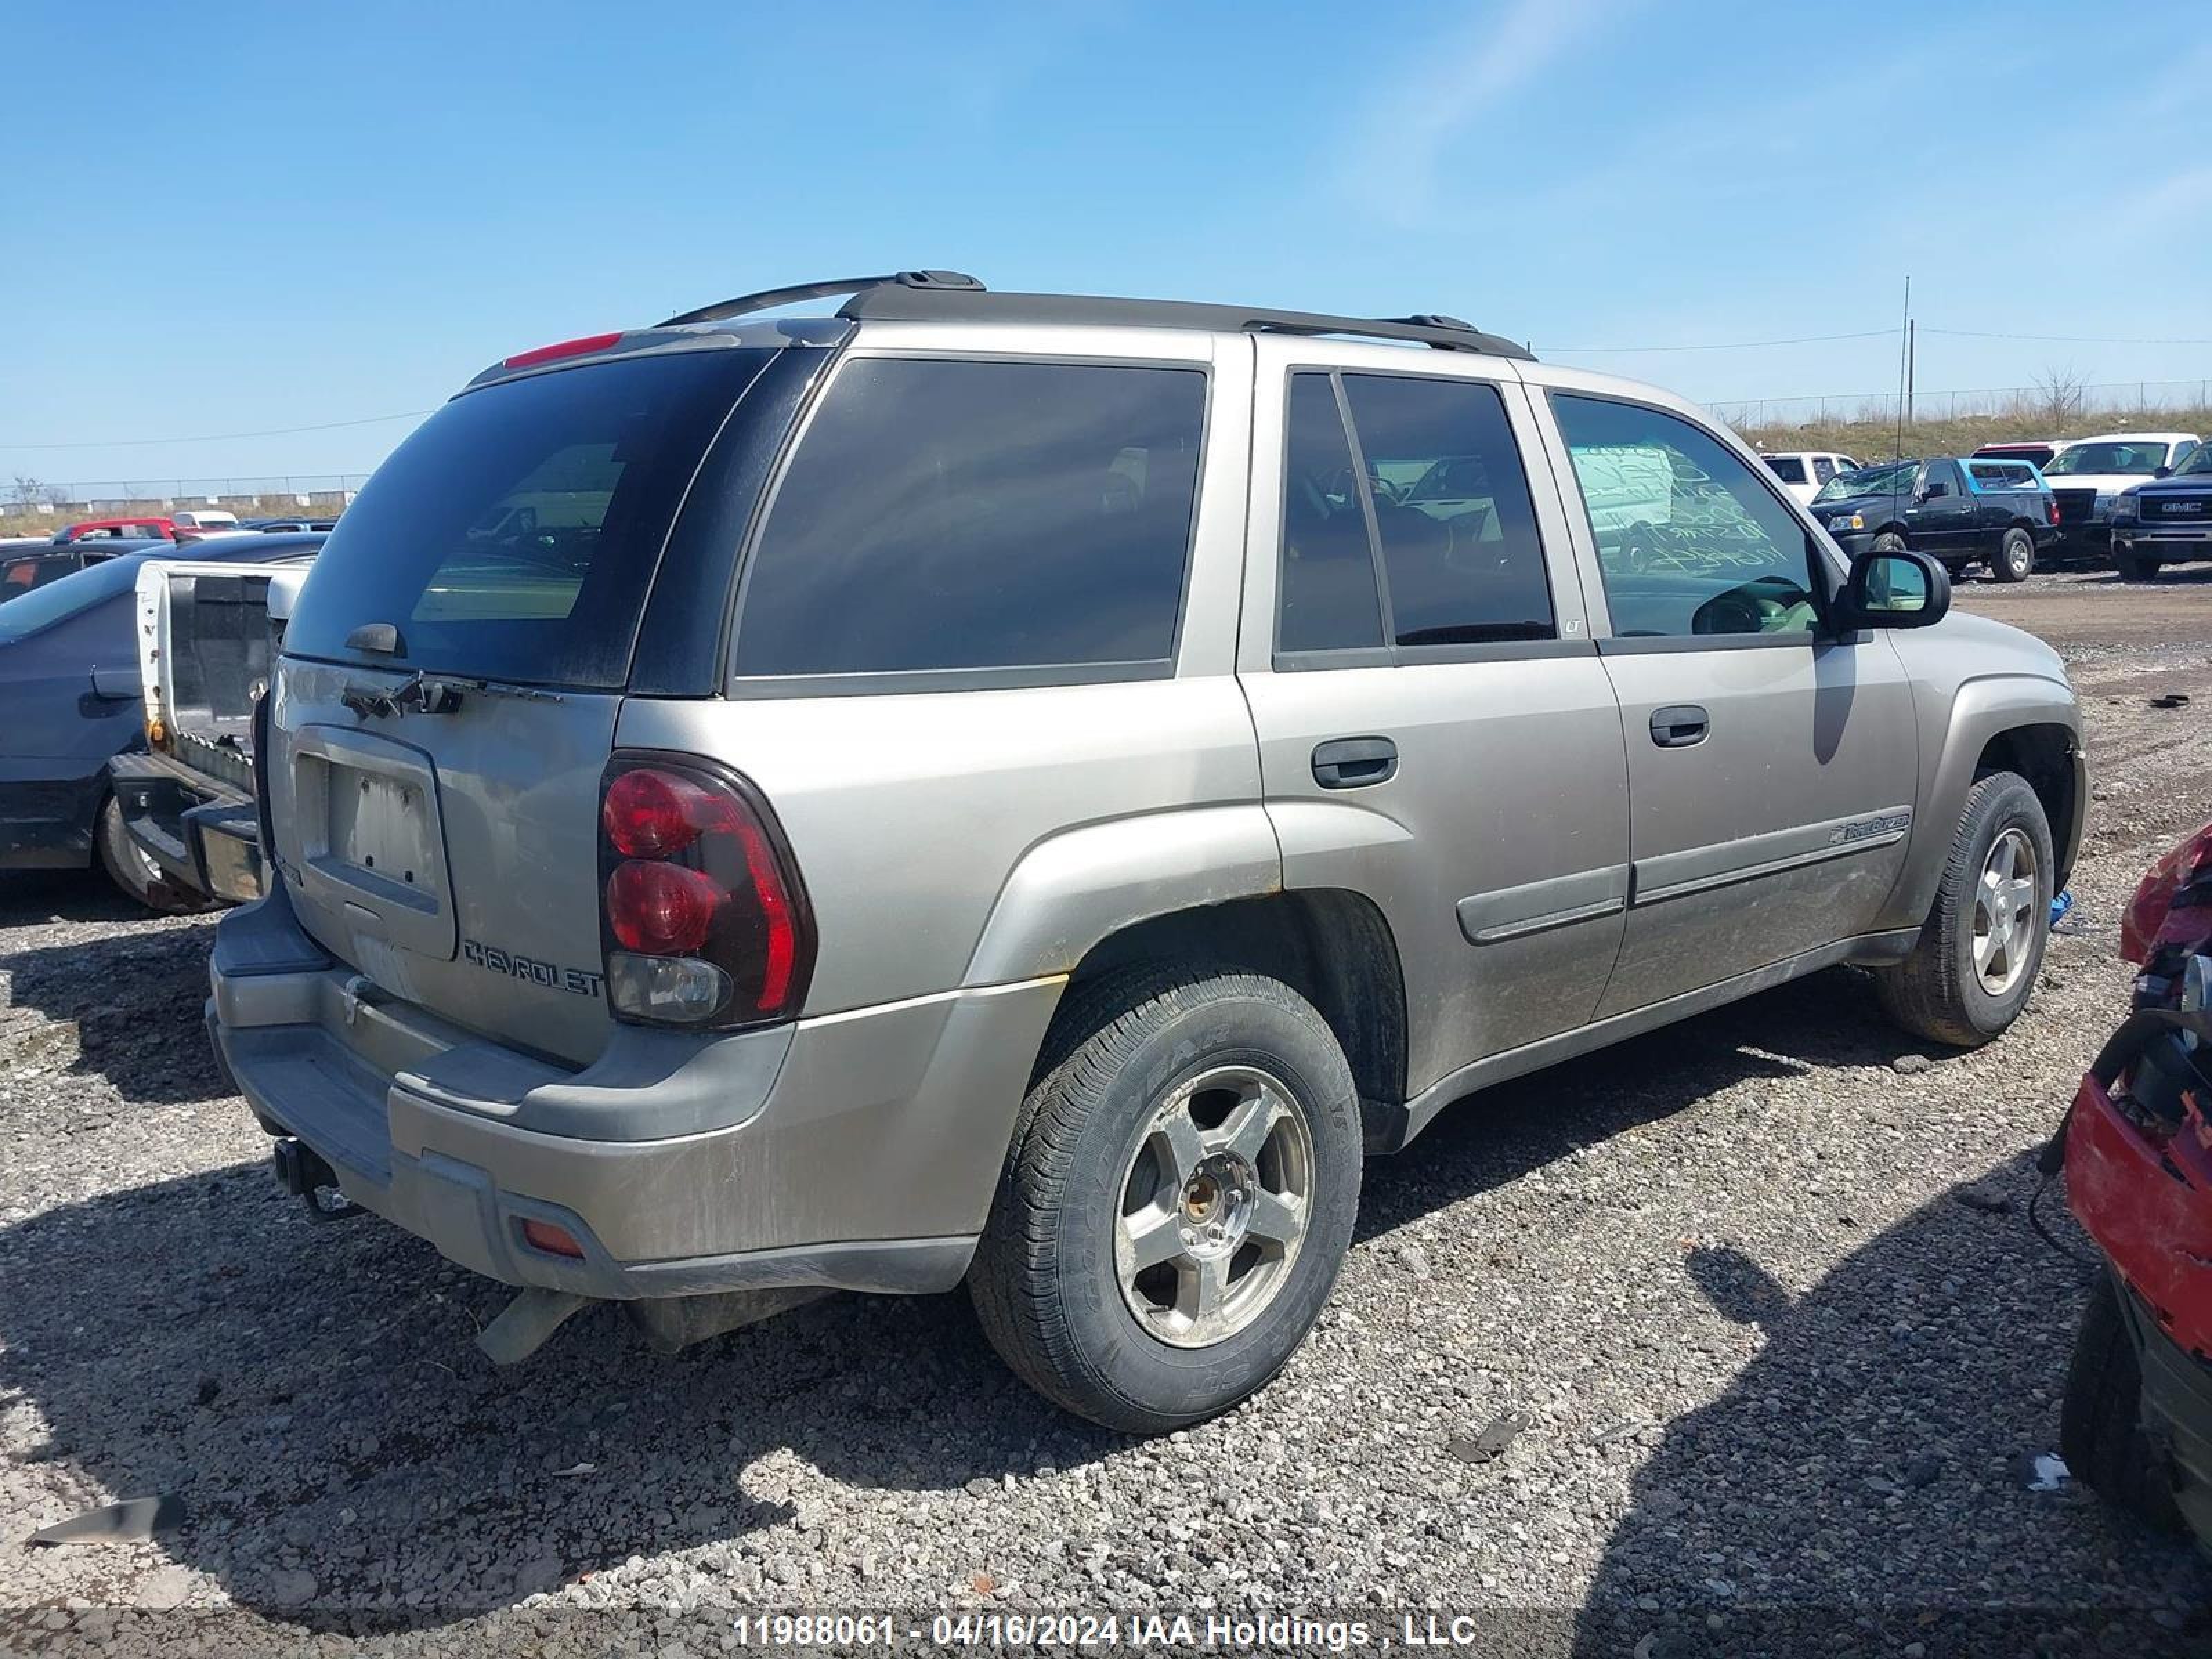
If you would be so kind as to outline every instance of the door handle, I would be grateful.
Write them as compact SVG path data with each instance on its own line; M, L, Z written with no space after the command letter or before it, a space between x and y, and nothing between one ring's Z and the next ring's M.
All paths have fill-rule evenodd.
M1649 720L1651 738L1659 747L1687 747L1703 741L1709 731L1709 715L1704 708L1692 705L1669 706L1655 710Z
M1317 745L1311 755L1311 770L1316 781L1325 789L1339 790L1371 786L1389 781L1397 770L1398 757L1395 743L1386 737L1370 737L1329 740Z

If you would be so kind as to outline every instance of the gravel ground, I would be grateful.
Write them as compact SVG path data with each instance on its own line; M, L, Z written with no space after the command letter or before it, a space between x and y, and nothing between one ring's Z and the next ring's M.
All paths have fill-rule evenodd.
M603 1311L580 1317L531 1364L496 1373L471 1344L501 1297L382 1223L315 1224L265 1176L265 1142L210 1061L198 1018L210 922L141 919L89 880L15 879L0 889L0 1641L174 1650L189 1632L239 1650L293 1650L310 1628L406 1650L726 1648L732 1607L1339 1609L1392 1631L1399 1608L1474 1610L1504 1650L1698 1651L1802 1618L1821 1651L1967 1651L1994 1607L2030 1610L2059 1649L2129 1613L2130 1652L2202 1632L2212 1577L2186 1547L2131 1532L2075 1486L2030 1490L2028 1462L2055 1447L2058 1389L2089 1269L2031 1231L2032 1159L2126 999L2115 920L2144 863L2212 812L2212 735L2200 714L2149 709L2150 695L2203 688L2212 653L2212 575L2127 589L2100 575L1962 586L1960 603L2039 629L2066 650L2087 711L2098 793L2071 930L2055 938L2033 1009L2006 1040L1972 1055L1929 1054L1883 1023L1863 976L1838 970L1496 1091L1450 1114L1407 1158L1370 1165L1358 1240L1323 1324L1278 1383L1224 1419L1148 1444L1088 1429L1048 1409L998 1368L961 1299L831 1299L665 1361ZM153 1542L35 1549L27 1534L100 1501L178 1492L187 1518ZM1516 1414L1527 1426L1487 1462L1473 1439Z

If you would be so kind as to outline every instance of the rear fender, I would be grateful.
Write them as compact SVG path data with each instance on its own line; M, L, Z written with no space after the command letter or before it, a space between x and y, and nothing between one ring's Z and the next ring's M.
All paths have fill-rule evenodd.
M972 988L1070 973L1098 942L1134 923L1167 914L1274 892L1282 887L1282 860L1266 810L1258 802L1181 809L1082 826L1048 836L1025 852L1002 887L968 966L963 982Z

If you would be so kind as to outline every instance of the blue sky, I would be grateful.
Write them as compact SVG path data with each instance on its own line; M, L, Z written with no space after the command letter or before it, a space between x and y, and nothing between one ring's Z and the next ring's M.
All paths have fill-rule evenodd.
M409 422L186 443L118 441L266 431L426 409L498 356L785 282L927 264L971 270L992 285L1218 299L1370 313L1442 309L1534 343L1539 353L1655 380L1707 399L1873 390L1895 382L1894 337L1726 350L1587 354L1590 346L1687 346L1893 328L1912 273L1923 389L2015 385L2062 363L2102 380L2212 375L2212 37L2171 9L2004 4L1720 5L1675 0L1499 0L1499 3L870 5L376 3L362 6L12 0L10 57L52 89L12 103L0 308L11 336L0 377L0 483L358 471L381 459ZM2130 344L1966 338L1943 329L2199 342Z

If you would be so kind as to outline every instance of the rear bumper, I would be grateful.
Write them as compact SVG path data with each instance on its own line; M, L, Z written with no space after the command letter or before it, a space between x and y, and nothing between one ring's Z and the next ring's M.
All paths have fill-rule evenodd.
M95 820L107 785L105 759L82 775L54 775L57 770L85 763L52 760L0 760L0 870L81 869L91 863Z
M501 1281L617 1300L793 1285L912 1293L948 1290L964 1273L997 1184L1017 1109L1062 981L1058 977L945 994L717 1037L618 1025L599 1061L570 1072L451 1027L411 1005L380 1000L297 927L281 884L270 898L224 918L211 960L210 1035L227 1071L271 1132L294 1135L332 1166L346 1197L427 1240L453 1262ZM543 1252L522 1238L530 1219L556 1223L582 1246L581 1261Z
M170 883L198 894L238 903L262 896L262 869L256 811L249 797L161 754L118 755L109 764L110 782L131 841L160 866Z

